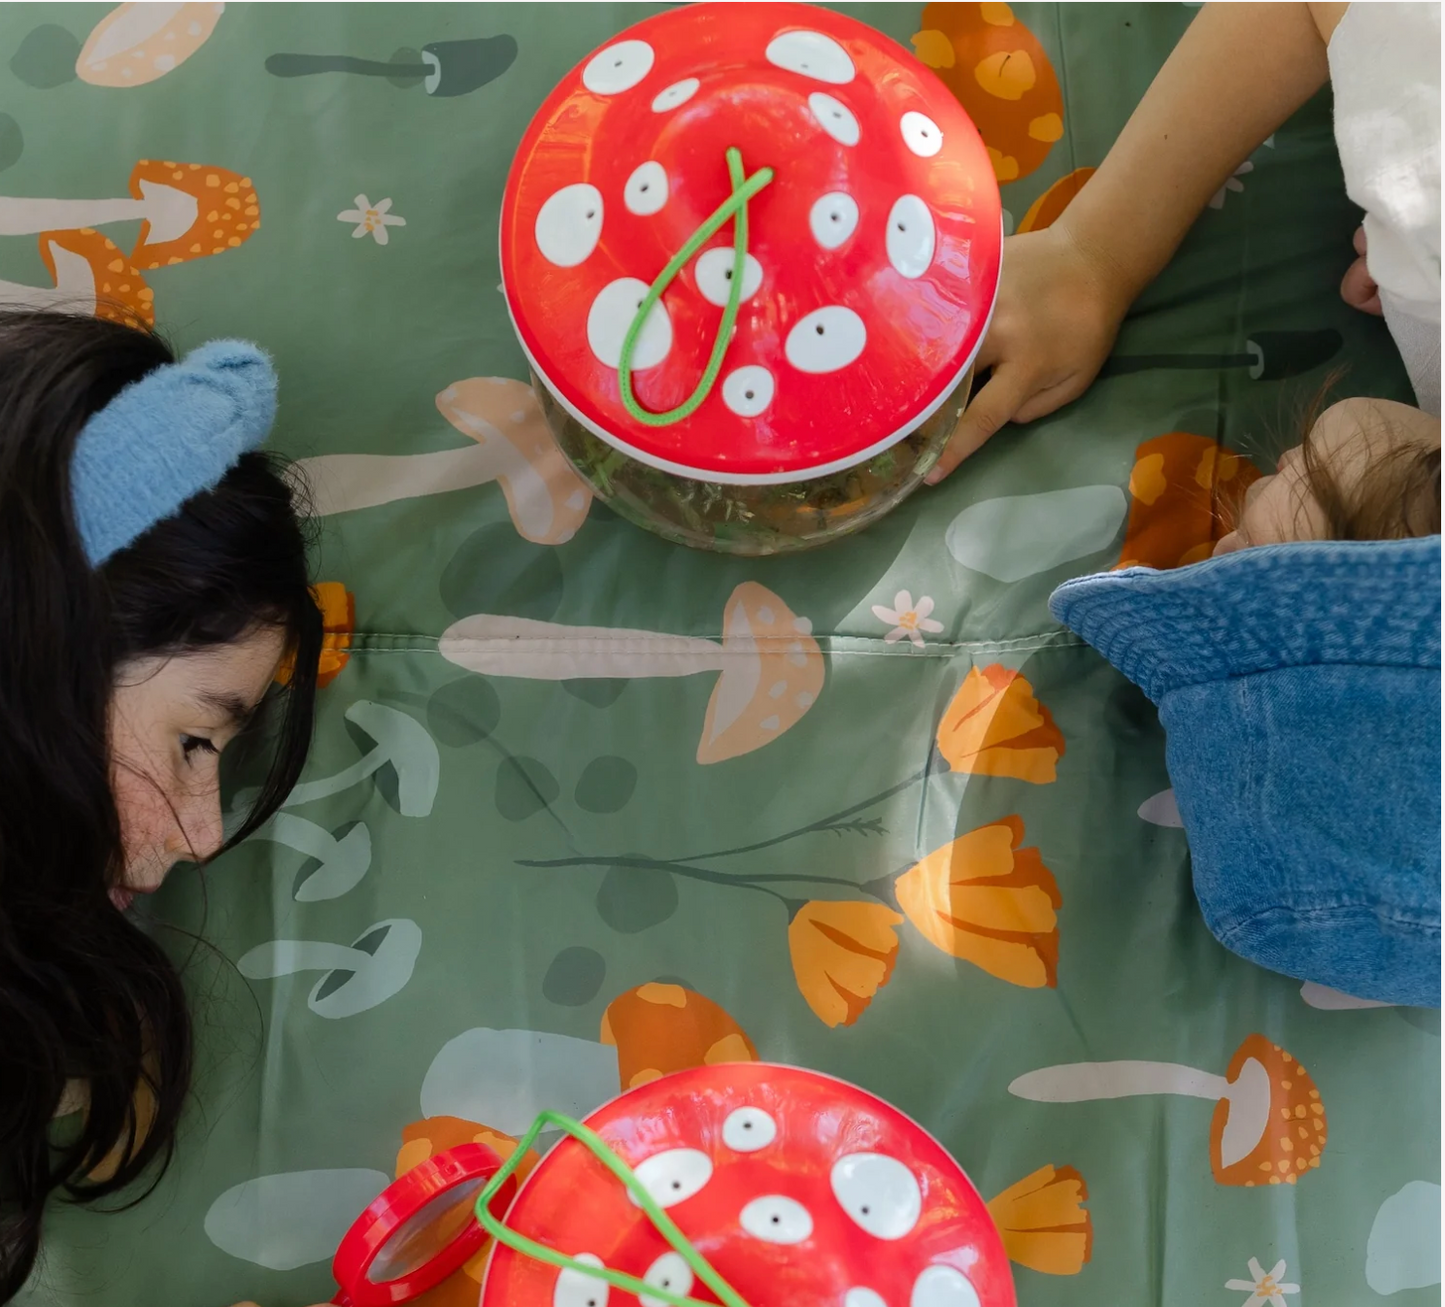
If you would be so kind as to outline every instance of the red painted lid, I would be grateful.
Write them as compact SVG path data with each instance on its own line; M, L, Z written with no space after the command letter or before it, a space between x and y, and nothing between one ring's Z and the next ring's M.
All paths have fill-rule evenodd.
M918 1125L883 1101L847 1083L801 1068L742 1062L677 1072L631 1090L587 1118L587 1123L628 1164L660 1207L743 1300L758 1307L785 1303L792 1307L1016 1307L1008 1256L984 1202L950 1154ZM504 1218L511 1229L549 1248L705 1301L714 1300L609 1170L577 1140L558 1142L529 1177ZM597 1281L500 1246L491 1254L480 1307L582 1307L607 1301Z
M947 399L975 356L995 298L1002 238L1000 198L985 147L959 102L934 74L873 28L807 4L703 4L680 7L638 23L574 69L545 101L522 139L507 181L501 221L502 284L517 333L534 369L573 416L611 445L653 467L704 480L756 485L804 480L862 462L908 434ZM725 152L737 147L747 177L768 166L776 175L747 205L749 233L745 295L716 386L692 416L660 428L637 422L622 405L617 367L624 335L646 290L697 229L732 193ZM722 318L733 261L734 226L729 219L672 282L648 318L634 354L633 388L643 409L663 413L686 400L702 376Z

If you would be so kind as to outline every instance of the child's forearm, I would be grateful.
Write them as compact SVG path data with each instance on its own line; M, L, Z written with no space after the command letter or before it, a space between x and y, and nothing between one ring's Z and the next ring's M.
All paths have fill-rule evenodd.
M1309 7L1302 3L1210 3L1202 9L1157 76L1105 160L1056 224L1098 268L1122 311L1163 268L1204 206L1240 163L1328 79L1326 48Z

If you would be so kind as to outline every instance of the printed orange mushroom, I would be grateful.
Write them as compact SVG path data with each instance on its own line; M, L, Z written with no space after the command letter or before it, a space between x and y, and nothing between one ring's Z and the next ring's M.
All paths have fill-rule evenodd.
M1056 778L1056 764L1065 752L1065 741L1048 710L1034 696L1031 684L1021 674L998 665L971 668L941 717L936 734L937 747L952 771L1014 778L1037 784L1052 783Z
M321 582L312 587L312 594L322 615L323 639L319 658L317 686L323 688L332 682L349 661L349 652L355 628L355 597L341 582ZM288 654L279 666L275 679L282 685L288 684L294 669L294 659Z
M719 1063L757 1061L757 1050L742 1028L724 1008L704 996L674 983L651 982L622 993L609 1004L601 1019L600 1042L617 1049L620 1088L627 1090L680 1070Z
M154 294L139 271L111 240L92 228L43 232L39 238L40 255L55 285L54 290L0 284L0 293L7 303L39 308L56 307L75 312L84 312L134 328L154 326Z
M446 420L476 443L461 449L402 455L329 454L298 461L296 471L310 490L317 515L324 516L494 482L501 488L515 530L524 538L537 544L558 545L571 539L586 519L593 495L558 448L529 385L507 378L472 378L452 384L436 396L437 407Z
M1036 848L1019 848L1025 831L1020 817L1010 816L962 835L929 855L897 879L893 888L898 902L911 924L932 944L945 953L970 962L997 977L1025 988L1054 987L1057 983L1058 937L1057 910L1063 902L1056 882Z
M1030 207L1016 228L1016 235L1045 229L1057 220L1096 170L1091 167L1075 169L1051 185Z
M1248 460L1224 448L1216 439L1175 431L1139 444L1129 482L1130 514L1117 568L1140 566L1167 570L1209 558L1217 542L1233 528L1235 515L1248 489L1261 474Z
M402 1145L396 1158L395 1177L401 1176L434 1155L466 1143L476 1142L488 1145L504 1163L516 1150L518 1139L478 1123L452 1116L437 1116L411 1123L402 1129ZM492 1241L488 1238L474 1256L444 1282L419 1297L409 1300L413 1307L475 1307ZM530 1149L518 1166L516 1176L519 1186L537 1165L541 1157Z
M1084 1206L1089 1194L1084 1178L1074 1167L1046 1165L998 1194L987 1205L1011 1261L1044 1274L1063 1275L1078 1274L1091 1257L1093 1232L1090 1214Z
M47 233L99 227L118 222L141 220L140 235L129 259L145 271L227 251L244 243L260 227L259 204L251 179L210 164L140 160L131 173L128 198L76 199L0 196L0 236Z
M921 31L912 38L916 56L936 72L962 104L982 136L1000 184L1015 181L1034 172L1063 134L1063 96L1054 70L1040 42L1005 3L929 3L922 12Z
M808 619L796 616L779 596L756 582L743 582L732 593L723 613L721 641L624 629L579 627L501 615L479 614L461 619L444 632L437 647L445 659L478 674L550 681L595 678L679 677L706 672L719 673L708 706L696 757L700 764L718 763L764 747L795 725L815 703L824 682L824 659Z
M142 86L172 71L198 50L210 37L225 7L221 2L204 3L124 3L111 10L91 32L76 62L76 76L92 85L115 88Z
M798 989L814 1013L829 1027L852 1025L891 978L899 946L896 929L904 918L883 904L854 901L811 901L801 905L788 926L789 952Z
M1008 1086L1014 1096L1038 1102L1080 1102L1140 1095L1173 1094L1215 1101L1210 1132L1210 1165L1218 1184L1248 1187L1267 1184L1296 1183L1301 1175L1319 1167L1327 1138L1327 1120L1320 1092L1303 1066L1292 1055L1260 1034L1252 1034L1238 1047L1223 1077L1174 1063L1127 1061L1059 1065L1027 1073Z

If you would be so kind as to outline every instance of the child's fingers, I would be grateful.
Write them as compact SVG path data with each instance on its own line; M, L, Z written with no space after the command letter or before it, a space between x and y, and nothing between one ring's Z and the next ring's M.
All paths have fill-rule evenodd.
M1382 314L1377 285L1369 273L1364 258L1360 257L1347 270L1341 284L1340 293L1346 303L1359 310L1377 315Z
M1012 418L1029 395L1031 379L1021 368L1002 363L968 404L948 444L938 462L925 478L928 484L935 485L949 475L960 463L979 448Z
M1367 237L1362 224L1356 230L1353 236L1353 247L1358 256L1364 257L1367 253Z

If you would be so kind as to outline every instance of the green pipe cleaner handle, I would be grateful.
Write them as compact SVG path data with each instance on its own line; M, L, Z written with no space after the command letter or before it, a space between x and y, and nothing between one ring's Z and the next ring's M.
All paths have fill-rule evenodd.
M726 152L732 193L686 242L653 283L639 307L624 338L618 367L621 398L628 415L641 424L660 428L687 419L705 401L715 385L731 337L741 301L748 240L747 202L774 178L774 171L766 166L745 180L740 151L732 146ZM689 399L666 413L655 413L643 408L634 395L632 384L632 357L646 319L676 275L697 252L730 219L734 219L734 258L728 297L707 367Z
M476 1221L499 1243L530 1258L596 1279L638 1295L645 1294L672 1307L711 1307L697 1299L677 1294L621 1272L585 1263L518 1233L492 1214L488 1205L514 1173L544 1127L554 1126L578 1141L620 1180L657 1230L726 1307L750 1306L718 1273L649 1194L632 1169L599 1135L577 1120L553 1111L541 1112L510 1156L481 1192L475 1206Z

